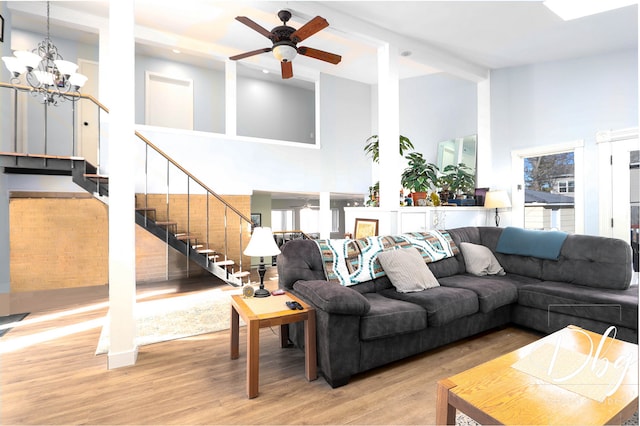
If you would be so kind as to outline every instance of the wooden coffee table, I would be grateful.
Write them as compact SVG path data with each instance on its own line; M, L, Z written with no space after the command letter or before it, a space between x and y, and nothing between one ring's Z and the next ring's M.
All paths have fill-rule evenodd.
M638 345L607 337L602 341L603 336L574 326L570 326L515 351L438 382L436 424L455 424L456 409L482 424L554 424L575 425L623 423L638 410ZM582 372L593 367L592 373L604 371L603 366L608 367L608 374L616 375L616 380L599 388L613 393L602 401L587 397L559 385L561 380L551 383L513 367L539 362L542 353L550 354L573 355L575 363L565 363L565 367L571 366L568 371ZM580 383L575 386L589 386L595 390L593 383ZM556 357L550 370L556 369ZM601 340L604 345L598 350Z
M239 317L241 316L247 325L247 394L250 399L258 396L259 369L259 340L260 328L265 327L280 326L281 347L286 347L288 343L288 324L304 320L305 342L305 373L307 380L311 381L317 378L316 330L315 315L315 310L303 301L286 291L284 295L261 298L245 298L239 295L233 295L231 299L231 359L239 359ZM286 300L295 300L303 306L304 310L291 310L286 305Z

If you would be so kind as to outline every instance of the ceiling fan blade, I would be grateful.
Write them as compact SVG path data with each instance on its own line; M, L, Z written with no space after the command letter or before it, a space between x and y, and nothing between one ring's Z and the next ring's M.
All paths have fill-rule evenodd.
M323 17L317 16L312 19L291 34L290 38L295 44L309 37L330 25Z
M338 64L341 60L341 56L339 55L312 48L306 47L298 47L298 53L302 55L317 59L334 64Z
M247 52L233 56L232 56L228 59L232 60L237 60L252 56L263 53L269 52L273 49L269 48L261 48L263 49L258 49L253 51Z
M270 39L272 39L273 35L272 33L246 16L237 16L235 19L251 28L266 37Z
M281 62L281 67L282 77L283 79L287 79L293 77L293 73L292 62L286 61L288 62Z

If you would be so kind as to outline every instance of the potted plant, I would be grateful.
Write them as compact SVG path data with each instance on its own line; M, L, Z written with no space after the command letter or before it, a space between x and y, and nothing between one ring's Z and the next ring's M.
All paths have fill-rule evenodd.
M374 184L374 185L369 187L369 197L365 204L368 207L377 207L379 204L379 181Z
M444 175L440 178L440 182L443 187L447 189L453 194L459 195L464 194L472 194L475 187L475 176L470 168L463 163L459 163L458 165L448 165L443 170Z
M364 150L366 155L371 155L372 159L374 163L379 163L379 140L378 135L373 135L366 139L367 144L365 145ZM400 135L399 138L399 151L400 155L404 155L404 152L410 149L415 149L412 143L407 137Z
M408 161L408 166L403 172L401 176L401 183L403 187L409 189L412 193L412 197L415 205L420 205L417 200L426 198L427 194L432 188L436 188L439 181L438 175L439 169L435 164L427 162L423 157L422 153L412 152L405 157Z

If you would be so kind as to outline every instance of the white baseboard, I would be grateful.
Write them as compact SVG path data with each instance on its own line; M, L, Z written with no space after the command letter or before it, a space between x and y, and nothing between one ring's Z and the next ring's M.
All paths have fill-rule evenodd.
M116 353L109 351L108 356L108 368L109 370L128 366L135 365L137 359L138 351L137 345L133 350L129 351L122 352Z

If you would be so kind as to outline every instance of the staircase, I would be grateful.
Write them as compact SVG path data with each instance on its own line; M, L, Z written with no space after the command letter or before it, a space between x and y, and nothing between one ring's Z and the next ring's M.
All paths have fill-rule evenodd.
M145 192L136 194L135 222L141 227L186 257L187 262L192 261L215 276L234 286L243 286L242 278L249 276L249 270L243 270L242 260L243 238L248 242L251 220L220 196L213 191L140 134L136 131L136 137L145 145L144 184ZM70 176L73 182L104 203L108 205L109 189L109 177L100 173L100 168L81 157L23 153L17 152L17 135L14 152L0 152L0 167L4 167L4 173L20 174ZM146 189L149 184L148 156L153 155L156 162L160 159L166 164L167 174L167 194L147 194ZM187 182L186 193L169 193L169 168ZM108 110L91 96L79 95L79 101L93 103L101 112L108 113ZM192 201L193 197L206 198L204 212L194 212L197 208ZM215 203L218 211L222 212L221 217L211 216L210 203ZM216 238L210 237L210 228L223 228L222 236L218 230ZM16 100L18 91L27 89L0 83L0 88L7 87L16 90ZM175 220L173 216L181 216L177 212L186 210L186 220ZM156 199L165 199L165 203L150 202L154 195ZM75 131L71 151L76 151ZM193 215L197 217L199 223L191 224ZM231 223L237 223L238 229L231 229ZM239 238L231 243L229 235ZM193 230L197 228L205 230L200 233ZM172 201L175 197L185 201ZM192 187L196 187L196 193L192 193Z

